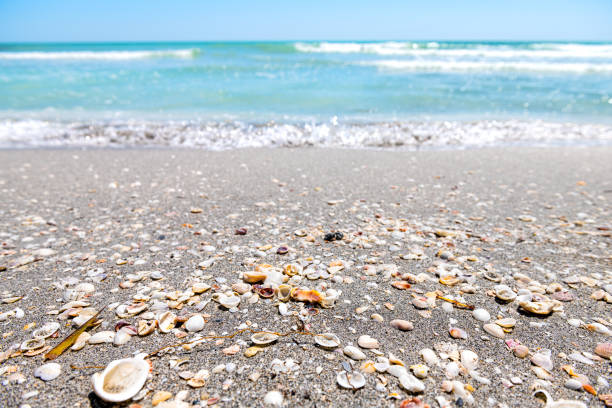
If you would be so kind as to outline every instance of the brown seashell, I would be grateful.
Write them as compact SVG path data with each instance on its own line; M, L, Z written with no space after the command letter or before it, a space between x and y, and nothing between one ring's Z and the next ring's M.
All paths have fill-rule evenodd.
M595 349L595 354L596 354L604 358L610 358L612 355L612 343L598 343Z
M555 305L553 302L547 301L539 301L535 302L523 301L518 304L524 310L531 313L541 315L548 315L553 312L553 309Z
M264 288L259 285L254 285L253 288L259 295L260 297L265 298L269 298L273 297L275 292L273 288Z
M514 355L519 358L524 358L528 356L529 352L529 350L527 346L521 345L517 345L519 346L514 347L512 351L513 351Z
M456 339L467 339L468 336L464 329L454 327L452 328L450 328L449 331L450 336Z
M145 336L152 333L155 329L156 325L156 321L154 320L147 321L143 320L139 320L138 325L137 332L139 336Z
M395 281L390 284L397 289L404 290L406 290L410 288L411 286L411 284L405 281Z
M404 331L409 331L414 329L414 326L412 322L405 320L397 319L395 319L390 322L391 326L399 330Z
M243 280L248 283L259 283L264 281L267 277L268 276L264 273L258 272L247 272L243 273Z
M552 294L551 297L556 300L564 302L568 302L574 300L574 296L571 292L567 291L557 291Z
M321 295L318 291L311 289L297 288L291 289L291 297L295 300L305 302L316 303L320 303L323 299Z

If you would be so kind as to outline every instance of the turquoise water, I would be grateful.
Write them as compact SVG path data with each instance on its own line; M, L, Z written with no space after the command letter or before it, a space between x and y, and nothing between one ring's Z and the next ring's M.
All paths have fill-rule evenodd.
M62 128L72 136L75 129L86 125L96 127L98 133L108 133L107 126L154 133L148 140L157 140L157 134L181 123L192 131L224 128L226 132L215 137L227 137L228 128L254 134L253 126L271 123L305 132L309 126L386 126L398 122L408 124L445 121L501 121L509 123L537 121L612 125L612 43L390 42L156 43L104 44L0 44L0 142L7 144L35 137L27 132L47 132L48 139L53 139ZM95 135L81 131L77 138Z

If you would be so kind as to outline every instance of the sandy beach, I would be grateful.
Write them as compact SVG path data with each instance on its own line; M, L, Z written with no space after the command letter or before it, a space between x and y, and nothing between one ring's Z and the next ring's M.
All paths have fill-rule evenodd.
M594 353L598 344L612 342L612 147L525 147L407 152L327 149L249 149L218 152L159 149L75 150L1 150L0 160L0 407L113 407L94 395L90 377L110 362L209 335L229 335L244 327L283 333L295 330L299 320L309 333L333 333L341 340L338 348L329 350L316 346L313 335L297 334L279 338L250 357L251 333L246 332L225 340L205 339L194 347L177 347L148 357L153 369L136 398L118 405L150 407L156 395L162 407L216 406L260 407L269 391L280 391L285 407L395 407L415 396L432 407L543 407L543 400L533 396L534 389L544 389L556 400L578 400L591 407L605 406L599 396L611 393L611 358ZM173 331L131 336L126 344L86 344L81 351L67 351L54 361L61 366L61 375L47 382L35 377L34 370L44 364L42 353L28 358L20 348L45 322L58 322L61 328L39 346L54 346L78 326L70 320L106 305L100 325L89 332L114 331L120 319L135 327L163 303L178 317ZM282 275L293 286L315 289L324 297L338 296L331 307L261 297L250 283L236 310L225 309L212 299L228 291L263 263L272 266L263 270L285 271L288 264L298 265L304 273ZM419 374L423 392L407 391L385 367L404 364L408 373ZM342 389L336 377L347 368L366 381L362 388ZM203 329L190 334L181 322L198 313L205 321ZM120 305L146 304L140 313L121 318L115 313ZM478 320L473 311L448 302L441 297L488 312L491 317ZM552 310L537 315L524 310L537 301ZM402 331L390 325L395 318L412 322L412 330ZM342 351L353 345L366 356L358 362ZM498 284L511 288L510 300L495 295ZM378 340L373 348L361 347L364 334ZM438 362L423 360L421 350L432 349ZM328 232L342 232L341 240L325 241ZM528 354L518 358L518 342L528 348ZM287 306L285 316L279 313L279 303Z

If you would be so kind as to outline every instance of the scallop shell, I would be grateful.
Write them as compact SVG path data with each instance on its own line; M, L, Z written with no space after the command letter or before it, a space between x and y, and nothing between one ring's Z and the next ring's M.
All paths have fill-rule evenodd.
M32 335L35 338L47 338L54 334L55 333L60 329L60 324L56 322L50 322L46 323L41 327L35 330Z
M321 347L329 349L337 348L340 344L340 340L335 334L331 333L324 333L318 335L314 337L315 342Z
M259 332L261 333L256 333L251 336L251 340L254 344L261 345L265 345L270 344L276 341L279 337L279 336L273 333L265 332Z
M510 302L516 299L517 295L509 286L505 285L498 285L494 287L495 291L495 294L496 298L504 302Z
M176 322L176 315L170 311L166 311L159 316L157 320L158 320L158 326L161 332L163 333L167 333L171 331L175 326Z
M596 354L604 358L610 358L612 355L612 343L599 343L594 350Z
M95 373L92 377L92 382L95 394L102 399L109 402L120 402L125 401L135 396L143 386L146 381L150 366L145 360L138 358L129 358L125 359L115 360L108 364L104 371L100 373Z
M61 365L57 363L48 363L39 367L34 370L34 376L44 381L50 381L58 377L61 373Z
M363 387L366 383L365 377L359 372L355 372L347 373L346 371L342 371L337 374L337 382L342 388L351 389L358 389Z
M290 300L292 287L289 285L283 284L278 286L277 295L279 299L279 300L284 301L284 302Z

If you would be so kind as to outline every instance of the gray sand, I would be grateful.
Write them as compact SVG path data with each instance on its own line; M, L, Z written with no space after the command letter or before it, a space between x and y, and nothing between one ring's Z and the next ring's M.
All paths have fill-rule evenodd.
M410 304L412 291L459 294L459 286L448 287L434 281L414 284L412 290L398 291L381 275L360 279L365 261L397 264L401 273L427 273L441 248L457 256L475 256L470 272L477 274L475 293L462 295L469 304L486 308L494 316L513 317L519 321L508 338L518 339L532 350L551 348L554 365L549 392L556 398L578 399L590 406L603 406L597 397L564 388L568 375L559 368L568 363L587 377L601 395L612 391L596 381L601 376L611 382L610 362L600 361L588 365L559 357L559 353L592 352L598 342L610 341L608 336L568 325L569 317L589 323L600 317L611 325L612 305L589 297L598 288L580 284L569 287L562 279L570 275L595 276L596 284L611 283L612 257L612 147L590 148L513 148L458 151L388 152L320 149L239 150L223 152L172 150L0 150L0 268L1 297L25 296L15 304L0 304L0 314L20 306L26 317L0 322L1 352L29 338L33 329L24 331L25 324L60 320L46 312L62 306L62 291L52 285L71 276L87 281L87 272L100 267L107 275L90 300L95 308L107 302L129 302L137 288L117 289L126 274L142 270L162 270L165 288L188 289L187 281L200 262L221 253L214 265L203 273L234 283L249 267L242 265L262 245L289 245L291 252L283 256L270 249L261 261L280 267L291 259L313 256L326 263L336 259L353 262L352 268L339 273L354 278L354 282L330 285L343 292L334 309L324 309L309 322L311 331L337 333L344 346L366 333L379 340L383 354L393 353L409 365L422 362L417 351L440 342L455 343L480 355L479 372L492 381L486 386L464 375L457 379L474 387L475 406L502 403L509 407L543 407L529 389L535 378L529 359L517 359L499 338L483 339L482 325L466 310L442 311L440 299L426 319ZM252 358L244 357L245 345L235 356L225 356L220 350L237 342L229 339L222 345L206 342L189 353L181 351L152 358L153 375L146 385L152 390L190 390L188 401L219 397L218 406L262 406L265 393L276 388L283 393L286 406L398 406L408 395L389 374L385 392L376 391L377 373L366 374L367 386L357 391L339 389L335 378L347 356L315 348L309 336L285 337ZM0 406L65 407L108 406L93 395L89 378L97 369L72 370L70 364L103 366L112 360L179 342L172 334L135 337L124 346L92 345L78 352L68 352L56 360L63 368L61 377L47 383L33 377L33 370L42 363L42 356L11 358L0 366L16 365L25 382L8 381L9 373L0 374ZM576 298L563 304L565 311L543 318L518 314L516 304L499 305L485 292L497 284L481 277L486 266L500 275L525 274L545 285L557 281ZM279 315L272 302L262 300L233 314L210 303L203 312L211 315L202 333L230 333L247 320L271 330L287 332L296 321ZM213 374L202 388L194 390L169 367L170 359L190 358L185 368L194 372L230 362L250 367L241 372ZM439 389L445 373L432 366L421 398L434 407L437 394L455 400ZM48 246L58 253L20 268L10 268L12 261ZM272 374L270 361L292 357L300 366L296 373ZM407 234L424 238L421 243L384 236L387 227L403 225ZM386 242L355 248L348 244L358 233L373 234ZM470 335L466 340L454 340L447 334L451 317ZM471 237L454 240L437 239L431 232L437 229L460 231ZM401 333L388 324L395 317L413 321L415 330ZM324 242L321 232L341 230L347 239L334 243ZM299 228L317 232L314 245L292 234ZM399 259L416 246L425 252L421 260ZM118 318L108 310L102 316L111 331ZM501 381L516 376L523 382L508 389ZM247 378L256 369L262 374L256 384ZM40 393L24 402L21 394L35 390ZM356 316L355 307L371 305L367 312ZM233 235L237 227L247 227L247 236ZM116 266L114 253L131 262ZM61 338L73 330L62 321ZM138 403L150 407L152 392ZM385 322L369 319L372 312L381 314ZM521 214L536 218L531 223L518 220ZM402 248L396 253L388 249L395 241ZM395 305L393 312L382 306L386 301ZM223 251L236 244L240 252ZM207 244L216 247L212 254L205 251ZM203 213L191 214L191 208L201 208ZM147 261L142 265L129 264L138 259ZM188 305L179 314L195 311ZM387 398L394 391L401 399ZM223 390L226 379L234 381Z

